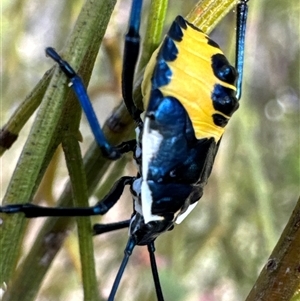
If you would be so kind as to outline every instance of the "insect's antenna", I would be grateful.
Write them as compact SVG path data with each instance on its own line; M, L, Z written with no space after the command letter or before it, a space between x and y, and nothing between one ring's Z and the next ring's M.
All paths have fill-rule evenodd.
M117 275L115 279L114 283L109 296L108 301L113 301L119 285L121 279L130 256L136 244L135 240L131 237L130 237L127 243L126 247L124 251L124 257L123 259Z
M155 253L155 247L154 242L151 242L151 243L147 245L150 259L152 273L156 291L157 299L159 301L164 301L164 300L160 283L157 267L155 256L154 251Z
M248 12L248 6L247 4L248 0L243 0L238 3L237 8L237 12L236 45L236 59L235 66L238 73L237 84L236 82L237 91L236 96L238 100L241 98L242 88L243 73L244 61L245 37L246 31L246 27Z

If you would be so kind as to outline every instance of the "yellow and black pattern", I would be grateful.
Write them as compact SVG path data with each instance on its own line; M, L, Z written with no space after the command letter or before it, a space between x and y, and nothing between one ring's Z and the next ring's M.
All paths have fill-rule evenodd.
M223 54L218 45L200 30L180 16L178 16L173 23L169 31L161 45L154 53L145 71L144 80L142 86L142 90L144 98L144 106L147 108L152 91L158 89L164 97L171 96L177 99L184 107L192 123L195 133L196 139L208 138L213 137L217 143L224 132L224 128L233 112L238 108L238 102L235 96L236 92L235 82L236 76L235 68L231 66Z

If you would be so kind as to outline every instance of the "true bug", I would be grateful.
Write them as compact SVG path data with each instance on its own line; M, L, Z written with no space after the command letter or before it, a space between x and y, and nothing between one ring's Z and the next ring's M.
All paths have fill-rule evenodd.
M53 48L46 48L47 55L57 62L70 81L73 88L89 121L96 140L105 156L111 159L117 159L125 152L133 151L139 169L136 177L123 177L118 180L107 196L93 207L85 208L49 208L28 204L9 205L0 207L0 211L9 214L23 212L27 218L46 216L88 216L106 213L118 200L126 185L130 185L134 204L134 211L130 220L108 225L94 225L95 234L128 227L130 232L124 258L110 294L109 300L114 300L119 283L132 250L137 245L148 245L152 271L158 300L163 300L154 254L154 241L160 234L173 228L175 223L180 223L194 207L202 195L204 186L210 174L224 129L229 119L238 106L238 101L241 95L244 42L247 12L247 1L240 1L237 7L238 11L236 69L230 65L216 43L209 39L204 33L180 16L176 18L161 45L154 54L146 69L142 86L144 96L145 114L138 110L133 101L132 92L133 76L139 50L139 28L142 0L133 0L128 32L125 39L123 75L123 97L128 110L137 125L137 139L125 142L115 147L109 144L103 134L80 78L68 63L61 58ZM191 49L190 41L194 45Z

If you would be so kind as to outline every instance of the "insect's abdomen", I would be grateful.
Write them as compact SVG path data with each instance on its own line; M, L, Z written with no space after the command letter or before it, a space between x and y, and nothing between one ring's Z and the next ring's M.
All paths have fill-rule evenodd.
M234 85L236 74L234 67L231 66L216 43L212 41L201 31L185 20L179 15L172 25L168 33L160 47L154 53L146 69L142 86L145 110L146 109L153 90L159 89L164 96L171 96L176 98L184 107L192 123L195 133L196 139L208 138L213 137L217 143L224 132L224 128L233 112L238 108L238 104L235 94L236 89Z

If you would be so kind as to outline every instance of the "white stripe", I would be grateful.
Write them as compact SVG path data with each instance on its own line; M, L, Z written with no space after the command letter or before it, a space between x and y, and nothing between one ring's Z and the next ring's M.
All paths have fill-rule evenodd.
M156 215L152 215L151 210L151 206L153 202L153 199L151 191L147 182L147 176L149 168L149 162L157 156L162 140L163 142L163 137L158 131L150 129L150 119L146 116L144 123L142 142L142 177L143 177L141 193L142 203L142 209L145 222L146 223L157 220L161 220L164 218Z
M175 224L180 224L187 216L195 207L197 205L198 201L194 203L189 206L186 211L181 214L177 215L179 216L177 217L175 222L177 223Z

